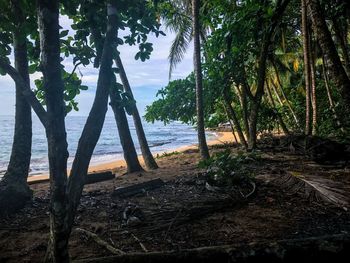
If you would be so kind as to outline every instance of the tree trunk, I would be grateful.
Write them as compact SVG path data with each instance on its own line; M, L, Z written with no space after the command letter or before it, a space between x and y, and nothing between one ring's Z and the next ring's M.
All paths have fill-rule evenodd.
M282 116L281 115L278 111L276 107L276 105L271 93L270 87L266 81L266 86L269 99L275 113L283 131L285 135L290 135L289 131L283 120Z
M69 204L65 223L66 231L68 232L67 241L73 225L75 214L79 203L88 169L91 158L96 145L102 130L108 106L109 88L111 87L114 74L112 70L113 56L116 49L117 16L117 10L114 5L107 4L107 8L108 18L106 35L101 58L101 64L99 73L95 98L87 120L80 138L75 159L73 163L68 182L67 191Z
M120 101L121 101L120 95L114 90L110 90L110 105L113 110L118 130L122 147L123 148L124 158L127 164L127 169L128 173L137 172L143 170L139 162L136 150L131 136L127 118L124 109L121 105Z
M338 42L343 54L344 62L344 68L348 76L349 78L350 76L350 63L349 50L347 40L347 32L342 30L342 27L340 23L338 23L338 21L336 17L332 17L333 28L334 30L337 41Z
M332 96L329 83L328 77L326 73L326 72L325 62L323 58L322 71L322 72L325 84L327 95L329 102L331 112L332 110L333 116L338 129L339 127L344 134L345 130L344 127L340 121L340 120L336 111L334 102Z
M348 117L350 113L350 81L343 67L336 48L334 43L330 32L324 19L324 15L321 8L320 4L318 0L305 0L308 10L310 16L312 21L312 28L315 33L323 54L328 67L329 76L332 82L340 91L343 97L346 114Z
M27 183L27 179L29 171L31 155L32 137L32 129L31 108L21 91L20 87L16 83L16 96L15 119L15 128L11 155L9 164L6 172L0 184L0 211L4 214L16 211L24 207L25 203L32 198L32 192ZM27 85L30 85L28 69L26 34L21 30L24 20L23 13L17 0L12 0L11 2L13 15L16 20L15 23L15 30L13 36L15 67Z
M271 61L275 71L276 76L279 86L281 93L287 105L287 106L291 113L295 121L297 127L301 130L300 123L300 122L295 112L292 107L292 106L283 89L283 87L278 70L277 69L275 62L273 60ZM272 82L272 86L273 90L279 101L282 106L284 105L282 102L281 98L277 90L277 88L274 82Z
M224 103L225 101L225 106L227 113L230 117L230 118L233 122L238 134L240 141L240 142L247 150L248 146L243 133L238 119L231 105L227 89L225 89L223 93Z
M317 133L317 107L316 90L316 86L315 67L315 60L313 52L310 52L310 63L311 83L311 96L312 116L312 134L314 137ZM311 33L310 35L310 42L311 40ZM311 47L311 42L310 45Z
M236 91L239 98L240 104L241 104L242 112L243 124L244 130L248 140L249 140L249 131L248 112L248 107L247 96L247 92L246 90L250 88L248 86L244 87L242 86L246 84L242 84L241 90L239 87L236 87Z
M142 154L145 164L148 169L155 169L159 168L150 150L145 134L142 124L141 118L139 114L139 112L136 106L137 105L134 105L132 110L132 114L135 127ZM126 74L121 60L119 55L116 59L116 64L119 70L119 75L121 79L125 92L126 92L133 98L133 94Z
M248 146L249 150L253 150L256 148L257 134L257 124L259 111L262 97L264 93L264 86L266 74L266 69L267 59L272 40L273 34L286 8L290 1L290 0L280 0L276 2L276 7L269 26L265 29L266 31L263 38L262 45L258 60L257 90L252 102L249 119L249 132L250 134L248 142Z
M311 90L310 86L311 80L310 58L309 34L307 22L307 13L306 4L305 0L302 0L302 25L303 45L304 67L305 90L306 94L305 99L306 97L306 103L305 130L305 134L307 135L311 135L310 117L311 107L311 102L310 98Z
M49 248L47 256L54 262L69 262L68 245L68 239L69 235L65 228L65 223L67 199L66 193L67 171L67 160L68 156L65 125L65 106L63 96L64 86L61 75L60 52L59 27L59 5L58 1L48 0L38 0L38 20L40 37L41 59L41 66L43 75L45 94L45 99L47 107L47 116L46 133L48 144L48 151L50 178L51 197L50 201L50 235Z
M124 109L120 110L116 103L119 97L114 94L110 94L111 101L111 105L114 113L119 133L120 140L123 150L125 160L127 164L128 172L134 172L143 170L139 162L132 138L130 134L129 126L125 114ZM150 169L154 169L158 168L158 167L149 149L147 141L144 133L140 116L135 105L133 109L133 113L134 123L137 135L139 139L140 146L145 162L146 166ZM94 23L91 19L91 17L87 17L90 24L89 28L94 42L96 47L96 57L94 63L94 67L99 67L101 59L103 44L103 40L102 36L100 32L94 28ZM119 69L119 73L125 90L133 97L132 91L129 84L125 71L119 56L116 55L115 61Z
M209 152L208 147L206 141L204 125L203 93L202 76L201 62L200 39L200 25L199 18L200 0L192 0L192 5L193 27L194 51L194 67L196 83L196 101L197 121L198 137L200 154L202 159L204 160L209 158Z

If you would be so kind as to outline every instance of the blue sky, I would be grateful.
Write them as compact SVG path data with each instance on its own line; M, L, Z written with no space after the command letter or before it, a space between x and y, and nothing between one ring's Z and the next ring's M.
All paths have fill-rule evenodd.
M155 95L160 88L166 86L168 82L168 75L169 69L168 56L172 40L174 39L174 34L164 29L166 36L161 36L157 39L153 34L148 37L149 42L153 43L154 52L152 52L151 59L145 62L137 61L133 58L138 50L137 46L132 46L124 45L118 48L120 52L124 67L135 96L139 110L143 115L145 106L150 104L155 99ZM79 66L79 70L82 74L82 80L85 85L89 86L89 90L81 93L78 98L80 112L72 112L71 115L75 115L86 116L89 112L94 96L98 75L98 71L91 66L85 68ZM15 103L14 82L7 76L0 76L0 85L1 89L0 96L0 115L14 115ZM183 60L174 71L172 75L172 79L184 78L193 70L192 53L192 46L188 51ZM60 25L65 29L70 29L70 21L65 17L60 17ZM67 70L73 69L72 58L67 58L63 62ZM30 77L32 81L37 78L41 75L35 74ZM120 36L125 35L125 32L119 32ZM108 114L111 114L110 109Z

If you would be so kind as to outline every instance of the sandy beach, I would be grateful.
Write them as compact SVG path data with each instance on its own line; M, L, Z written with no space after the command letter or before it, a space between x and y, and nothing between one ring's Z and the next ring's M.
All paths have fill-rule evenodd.
M114 171L118 168L122 168L126 167L125 160L121 159L111 162L103 162L99 164L93 165L89 167L89 173L94 173L108 171ZM208 146L233 142L234 140L233 134L230 132L216 132L216 137L212 139L207 142ZM184 151L197 148L197 144L191 144L193 145L188 145L162 152L154 153L154 156L161 155L165 152L165 153L178 152L184 152ZM49 180L49 174L39 174L41 175L36 175L28 177L28 183L31 184L42 182L45 182ZM141 165L144 165L143 160L141 155L139 158Z

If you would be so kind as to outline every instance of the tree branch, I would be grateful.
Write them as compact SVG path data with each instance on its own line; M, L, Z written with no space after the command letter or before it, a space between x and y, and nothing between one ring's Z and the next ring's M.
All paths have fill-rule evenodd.
M16 69L9 64L3 59L0 59L0 68L6 72L15 82L22 92L22 93L27 101L31 106L37 115L44 127L46 127L47 112L36 97L34 93L31 89L30 87L23 79Z

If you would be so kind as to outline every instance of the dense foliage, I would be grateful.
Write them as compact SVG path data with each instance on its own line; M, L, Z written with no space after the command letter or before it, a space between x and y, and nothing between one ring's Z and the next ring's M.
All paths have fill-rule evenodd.
M201 11L203 28L202 43L205 88L207 93L205 107L205 118L207 127L218 124L211 119L223 122L233 119L225 108L225 94L234 112L238 121L234 130L242 129L247 139L252 136L251 130L255 125L258 132L282 130L284 132L310 133L308 126L312 126L312 134L343 139L348 135L349 119L347 115L349 106L335 77L329 74L331 60L326 50L322 50L322 37L317 28L317 19L325 21L327 26L323 31L329 31L337 51L334 57L338 56L345 71L349 74L349 4L344 1L237 1L215 0L217 1L202 1ZM159 99L147 108L146 119L150 121L159 120L167 122L174 120L190 123L196 123L193 101L194 91L188 78L182 81L176 79L158 93ZM174 44L182 46L179 42L181 33L189 34L181 27L187 27L188 9L186 4L178 5L169 5L163 6L165 14L176 14L176 20L165 17L167 25L175 24L172 29L180 34L174 40ZM302 31L301 3L305 4L308 13L307 32ZM303 43L304 35L308 35L308 52L309 64L305 66ZM311 17L311 13L317 6L321 13L322 17ZM183 45L183 49L177 48L183 52L192 38L181 38L186 40ZM343 82L349 93L349 77ZM254 111L257 111L257 124L254 123ZM306 68L310 68L310 76L305 75ZM181 51L174 62L181 60ZM306 78L309 78L310 88L307 87Z

